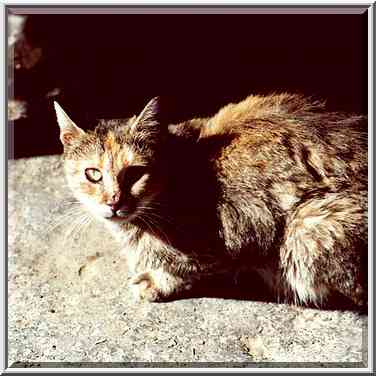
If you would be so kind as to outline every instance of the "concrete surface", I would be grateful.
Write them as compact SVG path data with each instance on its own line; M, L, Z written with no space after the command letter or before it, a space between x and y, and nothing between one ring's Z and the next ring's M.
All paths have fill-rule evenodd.
M345 367L366 367L367 358L367 317L348 311L323 311L280 304L212 298L195 298L166 303L135 303L127 286L126 260L120 257L118 246L102 226L93 222L87 229L80 232L70 216L63 225L52 228L64 214L64 200L69 199L70 193L65 184L59 156L15 160L9 162L9 191L8 332L8 366L20 364L14 362L36 362L34 366L64 366L65 362L118 362L106 364L110 367L155 366L206 367L283 367L287 366L322 367L328 366ZM73 226L74 232L67 233Z

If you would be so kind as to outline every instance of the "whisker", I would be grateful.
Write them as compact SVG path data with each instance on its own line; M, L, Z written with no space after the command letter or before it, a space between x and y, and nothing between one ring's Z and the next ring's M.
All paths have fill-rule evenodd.
M88 229L94 219L90 212L77 200L73 198L70 198L58 203L55 210L64 212L61 214L56 214L52 221L48 225L44 233L47 235L59 228L63 228L64 230L61 234L61 240L64 245L73 241L81 234Z
M83 215L81 219L78 222L73 228L73 229L70 234L69 237L71 240L75 240L75 239L78 233L79 234L81 229L83 225L87 219L87 216L85 215Z
M182 227L177 224L176 223L171 217L165 214L163 216L156 212L152 210L155 209L151 206L141 206L137 209L141 209L146 215L150 215L154 216L156 220L164 222L169 225L175 230L182 234L186 233L185 232ZM147 213L145 213L146 209Z
M72 207L79 205L83 205L79 202L75 202L73 201L71 202L62 203L58 206L63 207L67 207L74 206Z
M146 220L146 219L141 216L139 216L138 219L139 219L148 227L152 234L156 237L158 237L156 233L154 232L152 228Z
M161 226L159 226L149 217L147 217L147 219L150 225L153 225L156 229L162 236L163 237L165 242L172 247L173 247L171 242L169 238L165 232L166 231L162 230ZM154 231L153 233L155 234ZM145 212L144 214L146 214ZM146 219L145 217L144 219Z
M77 210L76 208L76 211L70 211L61 215L57 217L52 221L51 221L46 230L45 233L48 234L52 231L64 224L72 222L71 221L73 217L73 219L82 213L82 210Z
M63 238L63 242L66 243L69 237L71 241L75 239L73 237L72 235L76 233L76 231L80 228L80 224L87 218L87 214L85 213L83 213L83 214L74 220L71 225L66 232Z
M64 233L63 239L64 243L68 237L69 237L76 227L80 222L81 221L83 216L81 215L73 219L69 225Z
M74 232L74 234L72 237L72 239L76 238L79 234L83 233L83 230L87 230L89 222L90 223L93 218L87 215L86 215L81 222L77 227Z

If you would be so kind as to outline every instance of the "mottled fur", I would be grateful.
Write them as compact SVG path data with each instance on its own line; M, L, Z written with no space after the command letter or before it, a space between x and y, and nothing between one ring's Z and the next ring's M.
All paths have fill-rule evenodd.
M322 303L333 293L339 293L361 306L366 304L367 282L367 145L366 118L359 116L326 112L324 104L298 95L281 94L266 96L251 96L239 103L227 105L211 118L195 119L179 124L166 126L158 122L158 101L152 100L139 116L126 120L102 121L93 132L84 132L74 125L60 107L56 106L63 144L67 177L74 194L96 215L104 220L122 242L131 269L135 275L133 281L137 296L153 301L168 299L190 289L207 275L226 272L234 275L239 268L258 271L278 296L291 297L298 303ZM87 180L84 172L86 168L97 168L103 175L102 182L94 183ZM126 215L113 217L109 211L114 197L118 210L125 210Z

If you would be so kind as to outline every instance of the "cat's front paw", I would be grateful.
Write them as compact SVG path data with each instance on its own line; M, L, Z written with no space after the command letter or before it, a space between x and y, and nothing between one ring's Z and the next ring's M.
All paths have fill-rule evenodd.
M134 295L137 300L153 302L163 301L163 296L162 292L157 287L154 279L151 274L152 273L146 272L138 274L132 278L131 278L130 282Z
M140 273L131 278L130 282L134 295L137 300L153 302L158 302L170 300L179 294L192 288L192 284L188 281L186 281L179 277L174 276L161 270L153 270Z

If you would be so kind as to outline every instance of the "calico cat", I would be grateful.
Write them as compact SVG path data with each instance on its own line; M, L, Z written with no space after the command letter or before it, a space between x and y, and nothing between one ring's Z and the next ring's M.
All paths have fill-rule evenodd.
M55 108L64 150L64 163L67 180L76 198L95 216L106 223L122 244L133 276L132 285L138 297L149 301L160 301L174 298L205 282L206 276L228 273L234 277L239 270L246 270L250 273L258 272L277 295L301 304L324 304L333 293L339 293L360 307L367 304L367 124L366 117L327 112L323 103L299 95L280 94L267 96L250 96L240 103L227 105L211 118L199 118L173 125L160 122L158 98L152 99L138 116L122 120L101 120L94 131L84 131L76 125L55 101Z

